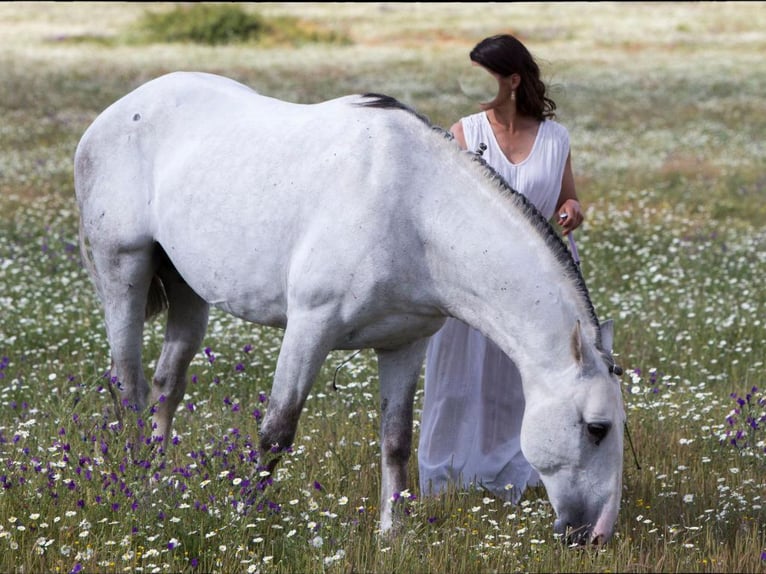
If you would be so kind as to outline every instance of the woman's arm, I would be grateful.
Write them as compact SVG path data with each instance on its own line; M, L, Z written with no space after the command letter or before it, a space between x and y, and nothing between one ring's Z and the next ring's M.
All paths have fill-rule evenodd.
M557 221L562 228L563 235L567 235L581 224L583 220L583 216L577 196L575 187L575 183L571 163L571 152L567 158L564 171L562 178L561 190L556 210L556 217Z

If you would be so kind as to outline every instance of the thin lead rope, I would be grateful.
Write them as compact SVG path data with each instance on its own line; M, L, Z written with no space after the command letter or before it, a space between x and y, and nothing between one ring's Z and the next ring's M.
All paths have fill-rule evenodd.
M637 470L641 470L641 466L638 459L627 422L627 417L624 425L625 433L626 433L631 451ZM569 244L572 256L575 263L580 268L580 260L576 244L574 238L574 232L570 231L568 235ZM565 214L562 214L562 219L564 219ZM622 374L620 373L615 373L616 374Z
M624 426L625 430L634 460L637 470L641 470L641 466L638 460L636 451L635 451L633 443L627 422L627 417Z
M336 379L341 368L342 368L356 356L360 353L362 349L359 349L353 353L340 363L336 369L334 374L333 381L333 391L337 391Z
M570 249L575 263L579 268L580 264L580 260L576 245L574 238L574 232L570 231L568 235Z

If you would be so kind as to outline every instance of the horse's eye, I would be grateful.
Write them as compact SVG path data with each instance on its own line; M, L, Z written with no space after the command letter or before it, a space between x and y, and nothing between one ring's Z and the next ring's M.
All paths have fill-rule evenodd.
M588 433L595 439L595 444L599 445L601 441L608 433L611 427L611 423L607 422L601 422L597 423L588 423L587 426Z

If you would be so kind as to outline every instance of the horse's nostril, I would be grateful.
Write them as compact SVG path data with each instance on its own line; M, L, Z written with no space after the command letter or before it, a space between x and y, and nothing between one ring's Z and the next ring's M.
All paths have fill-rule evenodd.
M592 545L600 547L604 545L605 543L605 536L601 534L594 536L591 542Z

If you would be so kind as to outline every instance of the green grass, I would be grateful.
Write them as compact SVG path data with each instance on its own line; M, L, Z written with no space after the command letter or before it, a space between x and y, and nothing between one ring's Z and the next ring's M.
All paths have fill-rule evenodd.
M174 5L91 3L1 4L0 10L0 293L0 571L261 572L754 572L766 569L763 424L735 446L721 441L727 431L748 430L745 413L726 419L752 387L765 388L766 258L764 152L766 73L766 5L753 3L613 4L258 4L264 18L298 17L351 39L353 43L296 47L98 44L60 39L95 36L115 39L151 9L173 10ZM248 325L216 311L174 426L178 442L164 451L141 441L140 415L120 429L104 374L110 363L101 313L76 251L76 212L72 184L72 156L80 135L102 109L144 81L173 69L196 69L226 74L272 96L309 103L355 92L382 91L403 100L445 127L476 108L459 91L457 79L474 42L501 29L518 33L541 59L559 108L559 119L570 128L578 190L586 210L586 223L576 234L584 272L599 316L614 319L629 425L640 469L626 444L623 502L614 540L603 549L568 550L552 536L553 512L542 488L530 491L518 507L472 492L451 492L439 499L418 498L416 460L410 465L414 499L401 501L409 513L400 539L377 536L379 469L377 374L372 351L364 351L341 370L333 390L333 372L348 354L332 353L306 405L293 453L283 461L272 488L251 504L255 437L280 343L280 331ZM162 321L148 323L144 342L149 373L160 348Z

